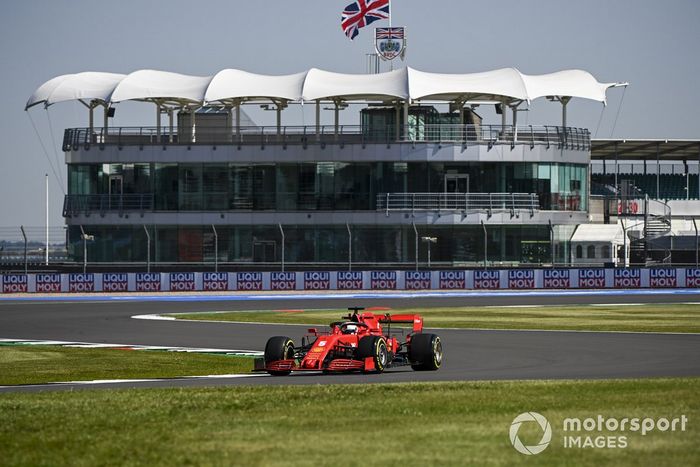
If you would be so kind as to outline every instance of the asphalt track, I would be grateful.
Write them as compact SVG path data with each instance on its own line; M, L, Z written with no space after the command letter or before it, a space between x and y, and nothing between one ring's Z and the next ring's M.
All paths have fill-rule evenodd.
M23 300L0 300L0 338L33 339L125 344L261 350L270 335L288 335L298 343L307 326L164 321L132 319L132 315L203 311L302 309L359 306L413 307L609 303L667 303L700 302L700 293L695 291L675 292L657 292L648 294L639 292L603 294L589 293L556 294L520 293L500 293L417 296L411 294L343 296L330 298L301 296L231 297L132 297L128 299L62 298ZM287 377L261 376L110 383L95 385L40 385L9 388L0 388L0 392L19 391L69 390L83 388L206 386L266 384L307 384L479 380L580 379L700 376L700 335L547 331L441 330L434 331L442 337L445 357L442 368L435 372L414 372L408 367L392 369L378 375L349 374L337 375L300 374Z

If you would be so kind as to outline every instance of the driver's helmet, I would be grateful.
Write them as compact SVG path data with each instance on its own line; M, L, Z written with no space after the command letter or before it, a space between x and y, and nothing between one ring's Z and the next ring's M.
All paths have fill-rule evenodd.
M343 334L356 334L359 327L355 324L350 323L345 325L342 330Z

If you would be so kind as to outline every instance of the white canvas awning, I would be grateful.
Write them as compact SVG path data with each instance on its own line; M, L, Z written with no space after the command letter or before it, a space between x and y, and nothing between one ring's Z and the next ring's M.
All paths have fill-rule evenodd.
M205 102L221 102L229 100L242 99L252 100L258 98L297 101L302 98L304 83L308 72L304 72L290 75L275 76L255 74L235 69L227 69L221 71L214 76L207 89L204 98Z
M75 74L61 75L45 83L34 92L27 103L27 108L42 103L48 106L60 102L75 100L107 102L115 88L126 76L122 74L95 72L84 72Z
M580 224L570 239L572 243L606 243L618 245L624 244L624 233L621 224Z
M460 74L447 74L429 73L407 68L379 74L343 74L314 69L305 72L282 76L259 75L233 69L226 69L213 76L193 76L154 70L140 70L126 75L110 73L91 72L63 75L48 81L39 87L28 100L26 108L42 103L47 105L70 100L97 100L105 103L137 100L180 105L202 105L208 102L220 102L265 99L290 101L329 100L435 100L448 102L469 100L502 102L527 101L543 97L576 97L605 102L607 89L617 84L598 82L591 74L581 70L569 70L543 75L525 75L513 67L480 73Z
M310 100L334 98L343 98L347 100L370 100L375 99L398 98L404 100L409 97L408 82L408 68L383 73L373 74L342 74L325 71L313 68L308 73L304 84L303 95L304 100Z

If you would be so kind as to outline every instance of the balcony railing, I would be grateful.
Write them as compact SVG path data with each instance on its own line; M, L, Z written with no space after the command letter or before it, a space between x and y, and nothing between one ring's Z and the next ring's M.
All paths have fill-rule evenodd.
M74 128L64 130L63 151L88 149L92 146L116 145L120 148L124 146L167 145L238 145L258 145L262 147L269 145L296 145L304 147L308 145L383 144L445 143L465 146L478 145L511 145L525 145L531 148L537 145L580 150L590 150L590 134L587 129L555 126L521 126L440 124L442 125L410 125L404 129L395 127L379 128L354 125L324 126L281 126L241 127L237 129L232 127L214 127L208 126L180 128L132 127L94 128Z
M538 195L534 193L384 193L377 195L377 210L386 212L387 216L393 211L434 211L461 212L465 213L482 211L490 215L494 212L509 212L513 215L520 211L527 211L532 215L540 209Z
M88 215L95 212L103 214L107 212L143 212L153 210L153 205L154 197L152 193L144 193L142 194L126 194L114 195L104 194L82 195L66 195L64 199L63 214L64 217L72 217L80 214L84 214Z

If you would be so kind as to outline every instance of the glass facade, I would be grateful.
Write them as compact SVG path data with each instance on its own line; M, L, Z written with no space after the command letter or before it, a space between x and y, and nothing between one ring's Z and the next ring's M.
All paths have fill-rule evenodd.
M547 163L458 163L390 162L356 163L336 162L315 162L288 164L191 163L183 164L146 163L132 164L68 164L69 194L83 195L102 194L130 194L153 193L156 211L211 211L244 210L310 211L376 210L376 195L384 193L538 193L542 210L586 211L588 195L588 166L581 164Z
M550 262L550 232L547 226L508 225L487 227L488 259L490 263L517 263L537 265ZM285 262L348 263L349 236L345 226L320 225L314 226L285 225ZM352 227L352 262L357 263L415 263L415 235L412 226L373 226L357 225ZM281 234L277 225L245 226L217 226L219 262L268 263L281 261ZM158 262L213 262L216 249L214 232L210 226L148 226L152 241L152 260ZM91 262L146 262L147 238L142 225L136 226L85 226L86 233L96 238L88 246L88 257ZM477 264L484 261L484 233L481 225L459 226L418 227L418 236L437 237L437 243L431 246L431 260L437 263L462 264ZM69 253L77 260L82 260L82 245L79 226L70 226L68 231ZM558 261L564 261L567 253L561 247L555 234ZM419 261L427 261L426 244L419 242Z

